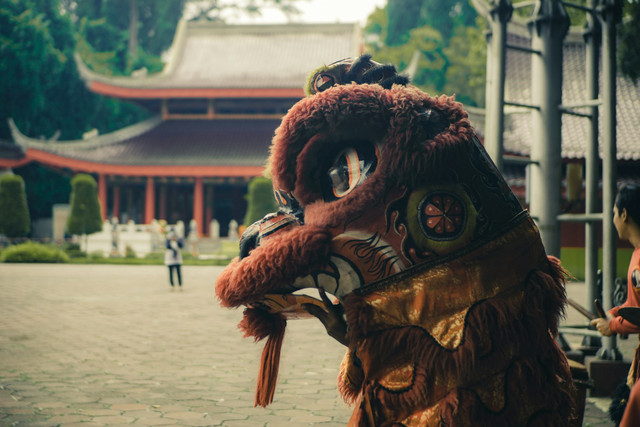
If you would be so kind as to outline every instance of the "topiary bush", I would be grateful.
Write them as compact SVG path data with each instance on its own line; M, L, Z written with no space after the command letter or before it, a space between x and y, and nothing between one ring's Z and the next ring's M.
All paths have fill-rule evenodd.
M69 256L61 249L55 246L42 244L33 242L28 242L21 244L7 247L1 254L1 261L9 263L62 263L69 262Z
M248 184L248 192L246 196L247 204L247 211L244 220L244 225L248 226L261 219L268 213L275 212L278 208L273 192L273 186L270 179L263 177L256 177Z
M30 231L30 217L27 202L25 188L23 179L20 175L5 174L0 179L0 234L4 234L11 239L27 235Z
M97 185L93 177L87 174L76 174L71 181L72 189L70 200L70 212L67 224L67 231L71 234L77 235L90 234L101 231L103 226L103 221L101 213L101 209L97 193Z

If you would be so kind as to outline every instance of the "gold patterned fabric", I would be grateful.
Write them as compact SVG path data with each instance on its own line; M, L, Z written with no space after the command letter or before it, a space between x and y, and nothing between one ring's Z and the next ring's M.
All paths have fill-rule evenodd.
M528 296L544 291L543 287L555 283L533 279L549 272L549 262L540 243L536 227L526 215L513 228L497 238L449 262L424 269L397 282L347 300L347 314L353 341L357 343L349 360L361 363L363 381L360 385L358 407L349 425L364 426L393 421L409 426L442 425L526 425L537 417L546 420L556 417L562 405L569 412L571 379L567 375L562 378L544 368L546 363L562 364L563 356L557 347L538 303ZM567 412L563 421L568 425L570 416ZM475 424L478 418L491 424ZM534 372L544 373L536 379Z

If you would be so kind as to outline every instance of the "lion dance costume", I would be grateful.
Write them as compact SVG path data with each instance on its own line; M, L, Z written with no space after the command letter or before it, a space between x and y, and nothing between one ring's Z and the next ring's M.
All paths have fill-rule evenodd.
M563 271L557 259L546 256L538 231L485 152L460 104L450 97L431 97L414 87L390 65L379 65L365 55L355 60L344 60L314 71L306 87L307 97L292 107L275 133L268 165L280 210L249 227L243 236L240 257L232 261L216 281L216 294L225 307L247 306L240 327L258 340L269 336L264 351L255 405L267 406L272 400L286 315L273 308L273 294L281 294L284 307L289 295L302 288L322 288L336 297L345 311L349 345L339 373L338 387L344 399L355 406L349 426L545 426L570 425L574 411L573 385L566 359L554 340L566 299Z

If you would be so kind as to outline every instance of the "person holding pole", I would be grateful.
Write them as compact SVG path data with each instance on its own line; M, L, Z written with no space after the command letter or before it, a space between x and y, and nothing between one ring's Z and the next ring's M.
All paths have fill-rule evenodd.
M640 268L640 188L636 185L625 185L618 190L613 209L613 222L620 239L629 241L634 248L627 275L627 298L623 305L610 309L605 318L600 317L592 320L591 325L596 327L603 336L611 336L615 334L635 334L640 333L640 325L635 321L628 320L634 318L628 314L640 310ZM627 380L627 384L631 390L627 405L620 423L623 427L640 425L640 383L638 379L640 375L640 344L636 351Z

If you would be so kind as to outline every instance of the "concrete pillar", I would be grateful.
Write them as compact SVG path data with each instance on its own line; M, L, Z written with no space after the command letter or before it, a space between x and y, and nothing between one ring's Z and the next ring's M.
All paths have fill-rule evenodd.
M487 79L485 129L485 137L484 144L487 151L498 169L502 172L503 166L504 97L506 58L506 48L507 22L511 19L513 8L509 0L497 0L490 12L490 22L491 34L488 48L489 54L487 60Z
M603 202L603 304L606 309L613 307L613 293L615 286L616 265L617 233L613 224L613 206L617 190L616 123L616 26L620 20L621 4L620 0L601 0L599 11L599 19L602 26L602 111L602 145L603 182L602 184ZM598 355L603 359L617 360L621 359L621 354L617 349L615 336L603 339L603 347Z
M561 113L559 107L562 103L563 41L569 29L569 19L560 0L538 0L530 26L532 41L532 49L540 53L532 55L532 103L540 108L532 111L531 184L531 203L530 210L540 230L543 243L548 254L560 257L560 226L557 217L561 212L561 168L562 164L561 149Z
M195 180L194 190L193 205L193 217L197 223L198 235L201 236L203 235L203 212L204 208L203 197L203 184L202 177L196 177Z
M600 176L598 144L598 106L593 106L588 109L590 117L587 127L588 142L585 154L585 214L595 214L599 212L599 182ZM599 58L601 33L599 22L591 13L587 13L587 26L584 36L585 41L586 77L585 96L587 100L597 100L599 95ZM599 237L599 223L589 220L585 225L585 274L586 300L583 305L593 313L597 313L594 300L601 297L598 291L597 281ZM601 340L586 336L582 343L591 347L600 347ZM591 0L589 5L593 10L597 5L597 0Z
M150 224L155 217L155 187L153 177L149 176L147 178L145 194L145 207L144 224Z

